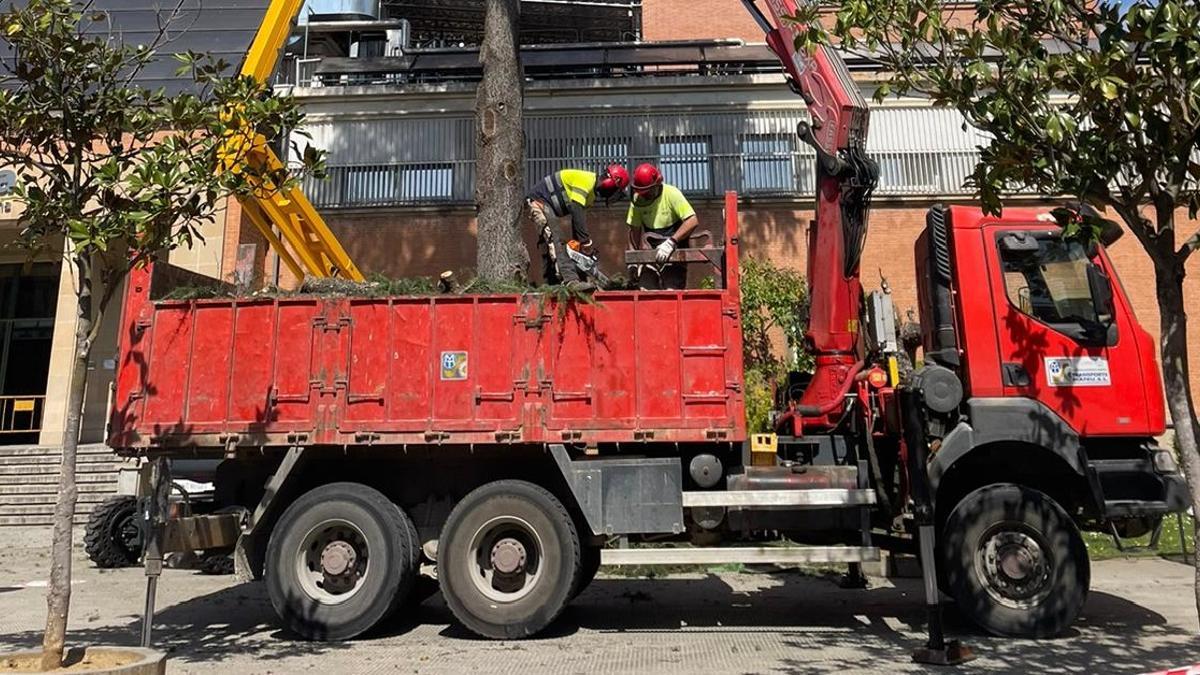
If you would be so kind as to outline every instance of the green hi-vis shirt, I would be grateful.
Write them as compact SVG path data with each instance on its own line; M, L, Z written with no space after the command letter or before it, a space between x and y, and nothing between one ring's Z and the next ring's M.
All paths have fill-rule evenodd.
M671 185L664 185L661 193L658 198L647 204L641 204L631 203L627 217L627 224L631 227L644 229L650 231L674 230L685 220L695 215L694 209L688 202L679 189Z
M575 169L564 169L547 176L533 186L528 196L549 205L557 217L566 216L570 210L570 203L574 202L588 209L594 204L597 175L592 172Z

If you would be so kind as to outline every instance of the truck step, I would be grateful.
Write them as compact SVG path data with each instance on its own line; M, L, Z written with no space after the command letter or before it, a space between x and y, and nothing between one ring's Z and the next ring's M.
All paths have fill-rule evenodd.
M830 563L872 562L880 560L880 549L876 547L846 546L770 546L766 547L664 548L631 548L602 550L601 565L705 565L735 563L748 563L807 564Z
M686 491L682 495L682 504L685 508L704 507L758 508L792 509L815 508L856 507L873 505L876 500L874 491L866 489L813 489L805 490Z

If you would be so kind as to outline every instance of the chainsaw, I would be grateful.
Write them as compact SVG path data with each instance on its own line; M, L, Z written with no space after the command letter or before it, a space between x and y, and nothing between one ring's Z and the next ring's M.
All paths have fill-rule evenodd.
M576 240L572 240L567 243L566 249L570 259L580 271L593 278L598 282L599 286L603 288L610 285L610 279L600 269L597 255L593 254L588 254L582 251L580 243Z

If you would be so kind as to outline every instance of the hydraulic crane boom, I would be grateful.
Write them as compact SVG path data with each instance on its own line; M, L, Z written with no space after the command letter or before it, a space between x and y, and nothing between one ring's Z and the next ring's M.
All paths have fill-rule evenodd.
M792 89L805 100L811 121L799 124L798 135L817 150L816 217L808 238L808 266L810 317L806 340L817 364L812 380L792 412L808 425L825 429L836 425L842 409L842 399L862 366L859 342L859 315L862 296L859 263L865 239L869 201L878 177L877 165L865 153L869 116L868 106L837 51L824 46L811 53L795 49L796 26L787 20L798 9L793 0L764 0L771 16L769 20L754 0L741 0L766 34L767 45L781 60Z
M245 213L296 277L342 277L361 282L363 276L311 203L298 186L285 190L263 189L263 196L245 197L239 199ZM242 74L264 83L274 70L281 50L302 5L302 0L272 0L243 63ZM282 167L281 161L265 143L260 143L253 154L253 161L263 162L271 169Z

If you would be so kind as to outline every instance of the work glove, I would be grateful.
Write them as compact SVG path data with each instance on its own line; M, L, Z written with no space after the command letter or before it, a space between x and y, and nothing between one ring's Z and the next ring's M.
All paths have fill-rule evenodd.
M656 253L655 258L657 263L661 264L667 262L677 247L676 242L672 239L668 238L656 247Z

